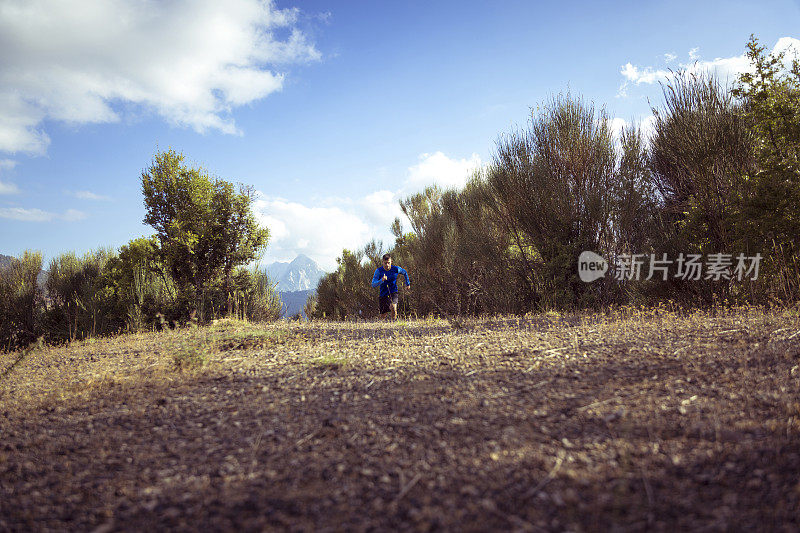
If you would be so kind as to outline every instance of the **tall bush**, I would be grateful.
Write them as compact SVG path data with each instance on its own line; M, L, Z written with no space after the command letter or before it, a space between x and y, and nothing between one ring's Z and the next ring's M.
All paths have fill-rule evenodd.
M141 181L146 211L144 222L156 229L161 261L168 266L181 295L181 300L191 301L185 315L196 313L201 322L207 317L204 305L209 301L214 285L221 282L226 292L226 310L231 310L231 275L235 268L259 257L268 242L269 230L258 225L251 211L254 194L253 189L242 186L237 193L232 183L211 177L204 170L186 166L183 155L170 150L156 155L149 168L142 172Z
M765 259L762 282L758 284L760 292L789 302L800 299L800 200L800 62L797 57L787 67L784 53L767 53L752 35L745 52L754 69L741 75L732 93L739 99L742 118L751 125L758 168L747 173L743 190L740 196L739 240L750 253L761 252Z
M233 309L235 316L255 322L267 322L277 320L280 316L282 309L282 302L273 282L265 272L254 267L251 271L240 268L235 273L231 287L234 302ZM227 289L225 295L227 301Z
M522 275L508 256L508 249L511 243L488 204L490 194L483 173L477 170L462 190L453 189L444 191L434 187L400 201L401 208L411 223L412 232L404 235L398 219L394 224L396 244L392 252L396 262L411 272L417 289L408 300L412 311L423 315L431 313L446 314L471 314L520 311L524 306L525 293Z
M177 308L177 288L172 278L168 267L161 261L158 251L158 241L153 237L148 238L142 237L132 240L120 248L118 256L111 258L106 266L109 286L113 289L116 307L114 312L118 320L130 331L137 331L153 327L160 322L158 315L174 321L182 317L182 311Z
M599 296L593 288L578 279L576 265L580 251L589 250L608 255L611 250L612 237L610 223L613 206L613 184L616 156L609 120L605 112L568 95L558 95L541 109L533 111L527 129L507 134L498 141L495 155L487 175L491 193L489 205L493 207L506 232L510 236L521 267L525 271L539 309L561 308L597 304Z
M89 252L80 258L70 251L51 260L45 284L48 303L46 328L48 338L57 341L66 341L119 331L124 324L117 321L120 317L113 311L116 303L113 292L109 285L105 266L114 255L112 250L101 249L94 252Z
M35 340L41 333L40 315L43 303L43 296L38 284L38 280L42 267L42 254L38 252L25 251L20 258L14 258L8 263L0 267L0 350L11 350L23 347Z

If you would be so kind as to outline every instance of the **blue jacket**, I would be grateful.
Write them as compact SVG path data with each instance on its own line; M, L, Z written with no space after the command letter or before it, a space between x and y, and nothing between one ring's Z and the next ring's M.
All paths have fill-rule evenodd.
M410 288L410 278L406 270L401 267L394 265L392 265L388 271L381 266L376 269L372 281L372 287L376 287L380 286L380 296L383 297L398 292L397 281L398 274L404 274L406 281L406 286ZM383 275L386 275L388 281L384 282L382 279Z

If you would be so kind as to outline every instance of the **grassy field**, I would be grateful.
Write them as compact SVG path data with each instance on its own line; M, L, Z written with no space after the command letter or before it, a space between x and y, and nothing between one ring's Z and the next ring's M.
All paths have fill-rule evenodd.
M87 531L198 530L488 530L799 530L800 522L800 319L796 310L737 309L687 313L625 309L603 314L530 316L450 322L439 320L390 323L280 323L263 326L225 320L208 327L82 341L63 347L38 347L27 353L0 354L0 531L74 530Z

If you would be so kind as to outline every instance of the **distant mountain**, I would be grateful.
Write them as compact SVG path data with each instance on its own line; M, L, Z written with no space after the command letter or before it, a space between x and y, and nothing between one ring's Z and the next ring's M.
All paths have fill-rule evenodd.
M269 277L274 283L281 279L284 273L288 270L290 263L288 262L274 262L266 267L266 271Z
M291 291L281 292L280 295L283 305L281 316L287 318L291 318L299 313L304 316L303 309L309 295L314 293L314 290L305 290L301 291Z
M308 296L315 293L318 282L326 273L310 258L301 254L291 262L275 262L266 266L266 271L272 283L276 285L276 289L280 294L283 305L281 316L288 318L302 312Z
M266 271L273 283L277 283L277 290L282 293L284 292L307 291L315 291L319 280L326 274L313 260L306 256L301 254L290 263L280 262L272 263L266 267Z

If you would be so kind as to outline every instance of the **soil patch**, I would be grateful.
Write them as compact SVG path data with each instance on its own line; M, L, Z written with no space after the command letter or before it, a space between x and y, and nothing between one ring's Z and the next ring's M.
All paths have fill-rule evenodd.
M660 311L470 320L455 324L440 320L392 323L281 323L263 326L227 321L206 328L124 336L0 356L0 529L17 531L60 530L100 531L273 529L306 530L626 530L725 529L798 530L800 521L800 321L796 312L740 309L683 315Z

